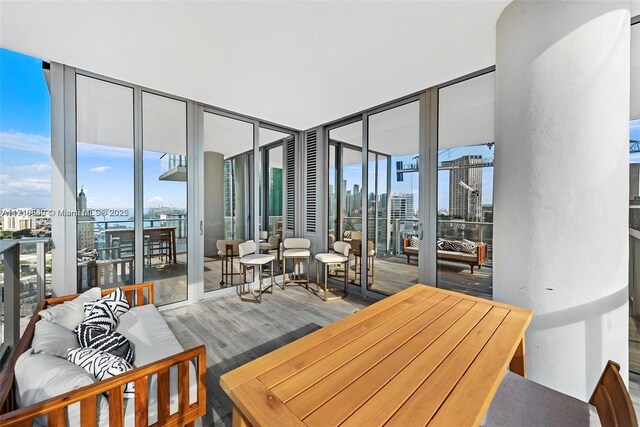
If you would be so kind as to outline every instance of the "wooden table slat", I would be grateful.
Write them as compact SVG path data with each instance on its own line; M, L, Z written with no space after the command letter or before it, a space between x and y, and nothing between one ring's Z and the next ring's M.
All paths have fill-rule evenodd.
M289 375L287 381L273 381L279 385L272 386L259 377L263 384L272 389L284 403L328 375L363 352L390 335L395 335L399 329L437 304L447 297L446 295L433 295L416 304L388 321L380 325L375 329L355 339L346 345L328 354L323 358L305 365L293 364L284 375L295 371L295 375Z
M293 413L257 379L253 379L244 383L232 391L231 396L233 400L249 422L255 426L303 426L302 421Z
M408 363L440 335L444 332L443 326L455 321L470 309L475 303L456 298L450 297L437 306L441 315L425 322L411 322L403 331L399 331L393 336L402 342L399 346L393 339L383 340L376 345L336 371L286 403L301 419L306 417L344 389L360 378L377 365L384 362L387 357L397 351L407 353L404 359ZM367 378L360 382L366 384L358 398L363 397L362 402L366 401L369 396L365 395L365 391L371 395L375 393L383 384L376 388L376 384ZM359 391L361 385L357 384L354 388ZM346 393L353 396L351 392ZM382 370L387 371L383 366Z
M311 426L358 425L477 425L485 414L508 365L523 374L525 362L524 334L532 316L532 311L449 291L416 285L223 375L220 384L234 404L233 426L283 425L307 425Z
M227 394L234 388L251 379L278 365L286 363L295 356L316 346L320 343L330 339L372 318L417 295L429 296L435 292L434 288L423 286L413 286L405 291L394 295L355 313L313 333L305 336L286 346L280 348L270 353L222 375L220 381L220 385Z
M498 388L509 363L509 355L514 353L518 343L509 338L520 333L524 339L524 330L528 325L531 319L524 311L511 311L496 333L496 338L491 340L483 349L474 363L465 374L454 391L449 396L432 419L430 425L440 426L453 425L478 425L489 407L491 399L484 400L483 406L474 410L463 402L473 401L475 396L493 396Z
M424 380L452 352L452 346L460 342L482 319L490 310L492 306L466 301L473 306L451 325L442 325L447 330L442 333L425 348L403 347L329 401L318 410L304 420L309 425L323 425L323 419L328 420L334 425L345 421L360 408L366 405L366 410L373 410L371 423L375 423L379 414L387 413L389 418L396 410ZM364 411L353 420L362 419ZM366 391L375 388L372 392Z
M494 334L509 312L508 310L500 307L493 307L492 309L451 353L442 363L438 370L428 377L409 399L396 408L397 412L389 419L388 424L396 426L404 426L416 419L425 420L430 420L472 364L479 353ZM467 403L472 409L476 409L473 404Z
M385 338L395 333L405 325L420 317L448 296L435 294L414 305L388 321L349 342L341 348L335 348L330 345L333 341L329 342L325 345L327 352L323 354L317 354L313 352L307 352L301 360L296 360L290 369L277 369L259 377L259 379L285 402L358 355ZM283 377L287 377L286 381L278 380Z

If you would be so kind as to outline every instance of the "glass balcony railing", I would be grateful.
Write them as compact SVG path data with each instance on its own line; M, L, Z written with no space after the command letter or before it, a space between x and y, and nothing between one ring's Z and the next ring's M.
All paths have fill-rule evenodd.
M2 298L0 302L0 324L2 344L12 347L20 337L20 319L32 315L38 303L43 299L51 296L51 282L52 268L50 239L32 239L26 238L15 240L0 240L0 286Z
M85 226L91 227L94 237L94 242L95 248L103 259L109 258L111 249L106 242L106 236L110 230L121 229L129 229L134 230L134 222L132 218L128 220L104 220L78 221L78 228ZM175 227L176 249L177 253L187 253L187 220L186 215L182 214L178 217L144 219L143 226L146 229L156 227Z
M186 156L176 154L166 153L160 157L161 165L161 171L163 174L179 167L186 167L187 165Z

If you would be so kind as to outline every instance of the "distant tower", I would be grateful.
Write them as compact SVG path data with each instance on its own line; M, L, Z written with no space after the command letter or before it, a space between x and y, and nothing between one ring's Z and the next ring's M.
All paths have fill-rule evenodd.
M79 195L78 193L77 206L77 222L78 220L77 229L78 234L77 249L95 249L94 231L92 222L94 219L89 213L87 209L87 200L82 186Z
M449 210L453 219L461 219L475 222L482 221L482 166L483 160L481 155L466 155L451 161L443 161L442 166L451 168L449 174ZM477 194L470 194L468 189L463 188L460 184L460 180L477 191Z

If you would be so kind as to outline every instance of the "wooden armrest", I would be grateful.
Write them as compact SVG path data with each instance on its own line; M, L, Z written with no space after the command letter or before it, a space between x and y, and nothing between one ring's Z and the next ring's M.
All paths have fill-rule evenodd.
M0 424L4 427L31 425L32 420L42 415L49 415L51 424L51 417L64 420L66 407L74 403L81 402L81 415L84 424L84 406L92 407L95 418L95 398L106 391L110 393L109 415L111 424L122 425L124 414L124 405L122 401L118 403L116 399L121 399L123 387L128 383L135 382L135 394L136 416L143 418L143 424L147 426L148 402L148 376L158 374L158 425L176 424L186 424L203 416L206 412L206 349L203 344L172 356L137 368L125 373L60 395L27 407L21 408L0 416ZM169 368L177 365L179 370L178 383L179 408L176 413L170 414L169 403L171 399L169 383ZM194 358L197 363L197 382L198 398L195 404L189 404L189 364ZM90 420L86 420L88 425L96 425Z

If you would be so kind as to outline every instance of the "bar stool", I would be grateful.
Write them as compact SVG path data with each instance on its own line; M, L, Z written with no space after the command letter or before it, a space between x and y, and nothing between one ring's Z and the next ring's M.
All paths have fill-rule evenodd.
M238 285L237 292L241 300L245 301L262 303L262 294L265 292L273 293L274 282L273 269L273 260L276 258L270 254L256 254L257 246L254 240L239 244L238 248L243 279L242 283ZM257 292L250 290L246 278L246 273L248 268L253 268L253 277L255 280L256 274L256 266L258 269L258 276L259 288ZM263 265L271 263L270 275L271 283L266 289L263 289ZM254 299L248 299L243 296L250 295Z
M360 284L362 272L362 260L363 256L362 251L362 240L353 240L353 245L354 265L353 268L354 272L354 277L353 284ZM372 285L375 277L375 266L374 262L375 258L374 242L368 241L366 258L368 261L369 271L368 278L370 282Z
M261 253L265 253L269 254L276 250L276 271L279 272L280 270L280 236L270 236L267 242L259 242L259 250Z
M283 289L285 289L287 284L294 283L305 284L307 289L309 289L309 266L311 255L309 249L311 244L309 239L303 238L289 238L284 240L283 263ZM287 280L286 274L287 262L288 257L293 260L293 269L292 276L295 278ZM302 263L306 258L306 279L301 279L300 269Z
M222 286L229 283L228 279L230 276L230 284L234 286L233 279L234 275L241 275L241 272L234 272L233 264L234 258L239 256L238 248L239 244L243 243L243 240L219 240L215 243L218 250L218 255L221 259L222 273L222 278L220 282Z
M348 295L348 282L349 260L349 254L351 247L349 243L339 241L334 243L333 248L333 252L317 254L315 257L316 261L316 292L318 295L320 286L319 279L320 269L322 264L324 279L322 285L324 292L324 301L328 301L332 300L341 299ZM344 279L344 287L343 294L338 296L328 297L329 291L328 279L329 271L332 266L337 267L343 266L343 269L339 270L335 269L333 275L339 277L339 274L335 274L341 272Z

